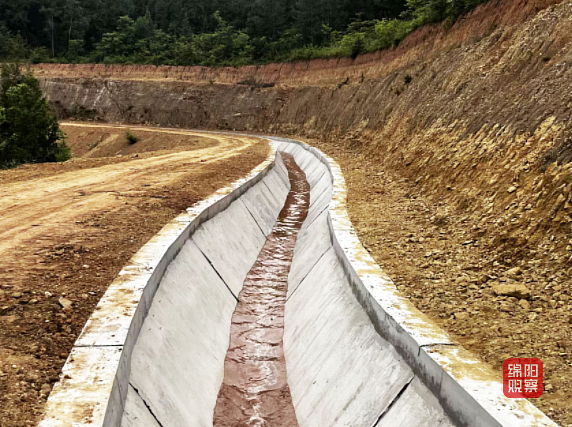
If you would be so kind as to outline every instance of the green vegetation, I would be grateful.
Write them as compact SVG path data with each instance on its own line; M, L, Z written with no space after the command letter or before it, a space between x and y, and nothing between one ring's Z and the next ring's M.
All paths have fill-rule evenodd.
M126 139L128 144L132 145L136 143L140 140L140 138L132 133L131 130L128 129L126 132Z
M17 166L23 163L36 163L41 162L64 161L71 157L71 151L65 143L63 132L59 128L56 117L50 109L47 101L42 95L38 80L30 73L22 74L18 66L12 65L3 65L0 82L0 168L8 168Z
M0 61L129 63L179 65L236 65L338 56L356 56L362 53L395 46L410 32L422 25L445 20L450 27L459 15L473 8L484 0L183 0L0 0Z

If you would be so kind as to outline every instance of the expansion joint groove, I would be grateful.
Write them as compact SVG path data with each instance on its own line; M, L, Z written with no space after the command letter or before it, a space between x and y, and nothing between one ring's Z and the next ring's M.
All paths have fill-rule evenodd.
M405 392L415 377L416 376L412 375L409 380L405 383L398 393L396 394L394 398L387 407L378 418L374 424L373 427L374 427L378 426L383 417L389 412L392 407L399 399Z
M197 243L196 246L201 253L205 258L217 275L225 285L231 294L236 300L238 303L239 299L238 298L233 292L229 286L220 274L211 261L198 245Z
M153 412L150 406L142 396L137 388L134 387L133 384L129 383L129 384L140 398L141 398L141 400L148 410L151 416L153 417L160 427L164 427L157 417Z

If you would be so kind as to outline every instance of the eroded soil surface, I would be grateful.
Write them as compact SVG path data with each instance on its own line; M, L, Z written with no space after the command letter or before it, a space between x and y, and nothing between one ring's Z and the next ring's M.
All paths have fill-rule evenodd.
M269 148L266 142L254 138L204 134L179 130L130 128L140 139L136 144L128 145L125 138L126 128L74 125L62 126L68 134L70 147L90 158L77 158L62 164L27 165L16 169L0 172L0 325L0 426L33 426L39 421L45 401L77 336L107 287L133 254L169 221L189 206L245 175L267 157Z
M514 239L506 241L505 232L498 222L507 220L492 212L482 214L480 221L476 221L465 211L450 206L445 200L427 197L415 183L383 167L382 161L343 144L308 141L337 160L343 171L348 189L348 211L359 238L378 263L391 277L400 291L411 299L419 310L429 315L458 342L495 368L502 378L502 362L508 357L539 357L544 363L544 393L542 398L529 400L562 426L572 426L572 340L570 336L572 273L568 260L572 245L549 236L532 249ZM504 285L513 286L510 296L497 293Z

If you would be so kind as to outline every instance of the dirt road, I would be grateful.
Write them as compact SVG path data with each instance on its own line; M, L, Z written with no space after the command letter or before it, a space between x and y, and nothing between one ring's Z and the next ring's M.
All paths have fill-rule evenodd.
M71 148L85 156L62 164L27 165L14 170L0 172L0 325L0 426L34 425L38 421L43 405L72 345L98 300L124 264L159 229L184 209L220 188L245 175L268 155L267 142L248 137L206 134L188 131L131 127L131 131L141 139L130 146L124 141L125 127L78 124L65 124L61 127L68 133ZM98 157L110 151L128 153L122 156Z
M144 195L153 189L167 186L189 174L189 169L204 169L225 159L235 156L256 142L248 137L204 136L205 139L217 141L213 146L195 150L155 156L143 159L134 159L127 164L123 163L103 166L46 177L38 178L0 186L0 251L10 251L18 248L21 244L44 235L57 233L60 227L70 232L74 219L96 210L108 210L119 204L121 197L135 197ZM199 134L188 132L188 136L199 136ZM158 132L166 133L170 131L163 130Z

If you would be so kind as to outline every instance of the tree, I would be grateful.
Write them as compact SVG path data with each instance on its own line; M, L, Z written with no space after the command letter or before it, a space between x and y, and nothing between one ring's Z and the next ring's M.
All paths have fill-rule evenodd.
M249 13L247 25L248 32L250 36L260 38L264 37L272 41L276 41L286 28L287 30L289 12L287 8L287 4L282 0L253 0Z
M78 0L66 0L65 3L63 17L63 21L67 29L67 45L68 51L73 49L77 50L77 46L80 45L83 38L88 27L88 17L86 16L86 12L83 8L81 2ZM71 46L73 41L75 41L75 45Z
M418 20L419 24L424 24L430 22L437 22L445 18L447 12L449 0L406 0L409 8L408 14Z
M28 52L23 39L19 34L15 36L12 35L5 25L0 25L0 58L4 58L8 59L12 61L17 61L26 58Z
M216 65L225 61L237 64L247 63L252 60L253 49L247 34L241 31L237 31L222 18L220 12L215 12L214 17L218 24L216 31L212 33L199 34L193 38L193 47L201 59L200 62L206 65Z
M296 21L299 32L303 37L305 42L307 42L313 45L319 43L319 35L320 27L324 24L328 25L328 22L324 22L323 18L326 18L321 14L322 10L322 0L298 0L296 4Z
M313 45L321 45L327 38L323 30L325 27L334 30L341 30L351 22L346 16L343 11L344 3L342 0L297 0L295 7L296 24L300 33L304 37L304 41Z
M4 64L2 67L0 101L0 168L13 167L23 163L37 163L42 162L65 161L71 157L71 151L65 143L64 133L60 129L55 115L50 109L47 101L42 95L38 80L29 72L23 75L18 66Z
M115 59L116 62L120 57L128 57L134 53L136 49L141 46L136 46L137 41L135 23L129 16L123 16L119 18L117 31L104 34L102 40L97 46L96 59L99 61L107 62L109 58Z

